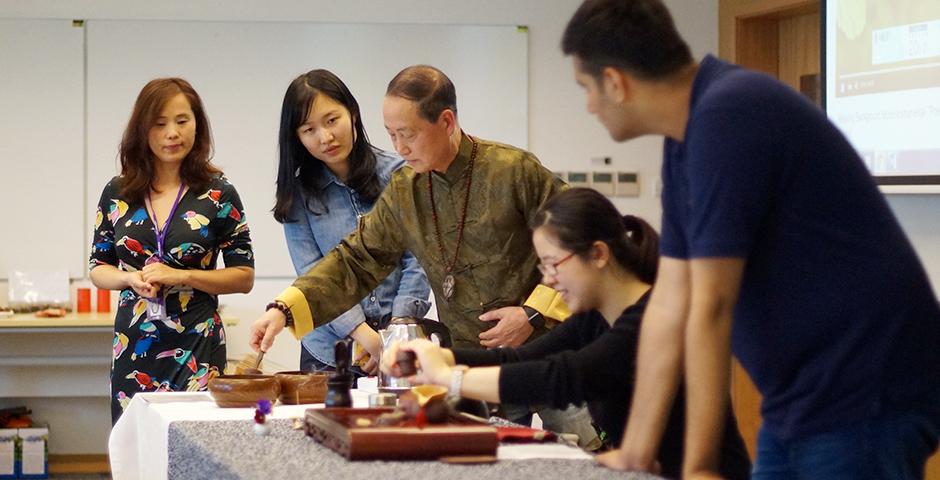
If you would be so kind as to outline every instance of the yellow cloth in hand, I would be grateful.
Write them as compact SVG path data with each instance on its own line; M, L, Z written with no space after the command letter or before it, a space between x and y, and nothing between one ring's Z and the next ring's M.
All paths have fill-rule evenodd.
M524 304L538 311L547 319L551 319L560 322L568 318L571 314L571 312L559 293L546 285L538 284Z

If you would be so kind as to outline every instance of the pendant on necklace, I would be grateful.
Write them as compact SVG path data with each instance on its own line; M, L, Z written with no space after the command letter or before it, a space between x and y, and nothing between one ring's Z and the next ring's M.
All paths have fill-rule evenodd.
M453 295L455 291L455 279L453 275L449 274L444 278L442 285L442 292L445 300L449 300Z

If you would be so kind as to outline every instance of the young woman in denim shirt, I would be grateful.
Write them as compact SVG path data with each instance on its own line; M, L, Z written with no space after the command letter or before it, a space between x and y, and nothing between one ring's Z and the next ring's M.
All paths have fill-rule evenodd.
M344 83L330 71L318 69L299 76L288 86L282 105L279 138L279 165L274 218L284 226L288 247L297 275L305 273L355 228L359 217L369 211L389 181L392 173L403 165L403 161L397 156L374 147L370 144L362 123L358 103ZM325 325L314 330L302 339L300 368L304 370L330 370L335 367L333 348L336 341L350 336L360 344L372 358L361 367L367 373L374 373L381 349L381 341L375 329L384 318L409 316L423 317L430 308L427 277L410 252L402 258L401 263L380 285L357 305Z

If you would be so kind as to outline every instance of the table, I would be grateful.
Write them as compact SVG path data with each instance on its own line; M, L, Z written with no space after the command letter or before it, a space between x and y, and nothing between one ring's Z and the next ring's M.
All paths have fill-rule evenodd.
M0 331L7 332L32 332L48 330L62 331L63 328L79 331L95 331L108 332L112 331L115 313L69 313L62 317L38 317L34 314L17 314L7 317L0 318Z
M217 408L208 393L143 393L136 395L113 430L109 443L113 478L171 479L233 479L310 477L322 473L331 480L348 478L469 479L497 478L501 479L566 478L588 479L615 478L644 480L658 478L651 475L615 472L596 466L589 455L575 448L559 444L500 445L497 463L484 465L450 465L434 461L349 461L305 436L302 431L291 428L293 418L301 418L307 408L322 408L323 404L294 406L277 404L269 420L273 432L261 438L253 433L253 408ZM354 407L367 407L368 391L353 390Z
M0 406L28 405L33 411L33 418L48 423L50 427L49 449L51 455L97 455L100 460L106 452L110 413L109 372L111 362L113 314L89 314L70 314L60 318L40 318L32 314L21 314L0 318ZM83 415L75 415L75 411L81 411Z

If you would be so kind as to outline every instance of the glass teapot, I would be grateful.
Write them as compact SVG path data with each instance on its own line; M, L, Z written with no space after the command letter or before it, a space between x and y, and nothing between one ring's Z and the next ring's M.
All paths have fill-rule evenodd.
M378 332L381 337L383 351L388 348L396 342L402 342L417 339L428 339L445 348L449 348L452 342L449 330L443 323L425 318L402 317L392 319L388 326ZM380 371L378 380L379 392L400 394L411 389L412 385L404 378L395 378Z

